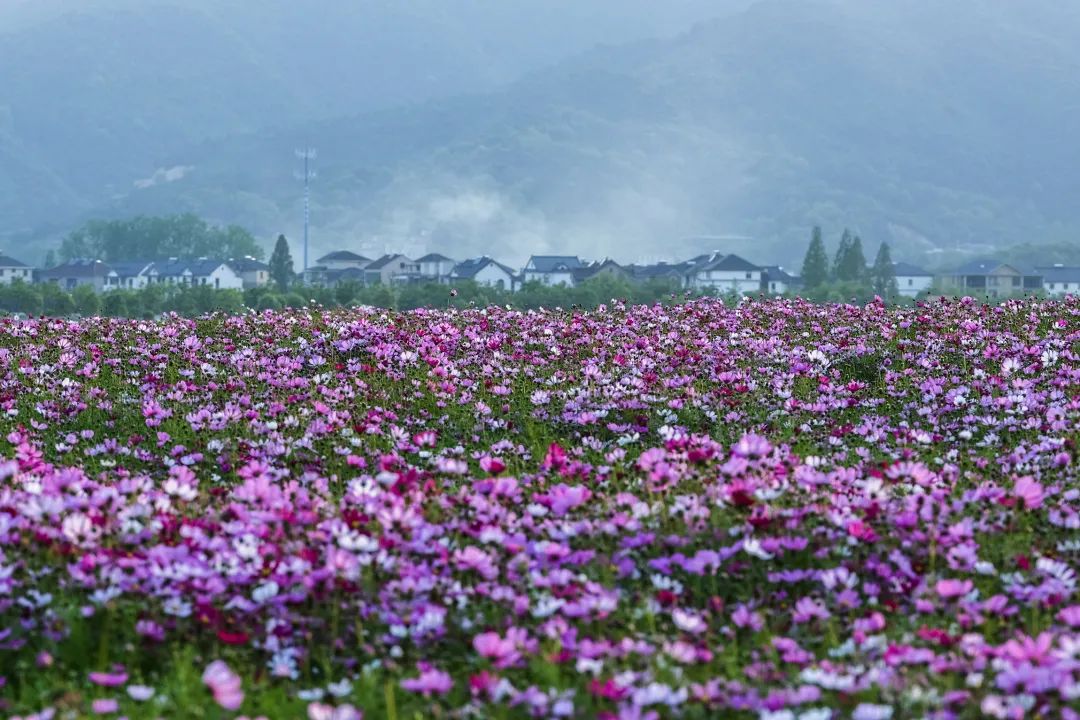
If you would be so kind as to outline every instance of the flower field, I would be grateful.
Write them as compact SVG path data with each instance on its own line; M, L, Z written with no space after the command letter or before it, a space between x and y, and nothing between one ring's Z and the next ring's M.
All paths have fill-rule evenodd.
M1080 299L985 305L965 299L898 308L783 301L603 307L594 312L313 310L169 320L0 321L0 713L21 718L109 717L296 718L731 718L810 719L1078 717L1080 701L1080 483L1076 443L1080 421Z

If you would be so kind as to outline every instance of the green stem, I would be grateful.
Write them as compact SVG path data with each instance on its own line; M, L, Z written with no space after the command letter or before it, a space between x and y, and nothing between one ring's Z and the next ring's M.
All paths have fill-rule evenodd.
M387 713L387 720L398 720L396 704L394 684L392 679L387 679L384 685L384 690Z

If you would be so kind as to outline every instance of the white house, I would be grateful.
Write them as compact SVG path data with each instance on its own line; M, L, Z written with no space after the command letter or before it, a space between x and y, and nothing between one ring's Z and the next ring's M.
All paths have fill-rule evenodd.
M792 275L787 272L780 266L763 266L762 268L760 288L761 292L774 295L781 295L794 290L801 286L801 278Z
M262 287L268 284L270 279L268 265L249 256L238 259L231 259L227 261L228 266L241 277L243 289Z
M1043 276L1043 288L1048 295L1055 296L1061 296L1069 294L1080 294L1080 267L1068 266L1061 264L1055 264L1051 266L1040 266L1035 268Z
M438 253L430 253L421 257L416 261L419 265L419 274L424 279L439 282L443 282L448 279L452 271L456 265L456 261Z
M420 275L420 266L418 262L400 254L387 254L369 263L363 268L365 284L386 284L407 283L419 279Z
M371 258L346 250L339 250L324 255L316 259L316 264L306 269L302 272L304 284L331 287L346 277L353 278L357 276L357 272L367 268L372 262ZM363 275L361 272L358 277L362 279Z
M487 256L462 261L454 267L449 276L450 282L457 280L471 280L480 285L512 291L516 290L516 277L511 269Z
M150 270L155 263L149 261L135 261L129 262L110 263L105 278L103 290L107 291L116 289L139 290L147 286L150 281Z
M196 260L180 260L172 259L162 262L155 262L148 272L151 282L174 285L205 286L215 289L243 289L242 277L224 261L200 258Z
M899 294L906 297L915 297L930 289L934 283L934 275L914 265L903 262L894 262L893 267Z
M584 266L577 256L537 256L533 255L529 260L522 272L523 282L538 281L545 285L561 285L572 286L574 282L574 271Z
M33 269L16 259L9 256L0 254L0 284L10 284L18 279L28 284L32 282L33 278Z
M712 288L722 293L731 292L744 295L760 292L763 268L733 254L725 255L714 253L707 256L700 256L692 261L687 271L687 286L696 289Z
M75 259L58 266L38 271L36 280L41 283L51 283L65 290L71 291L80 286L86 285L99 292L104 289L110 268L107 264L100 260L86 259Z

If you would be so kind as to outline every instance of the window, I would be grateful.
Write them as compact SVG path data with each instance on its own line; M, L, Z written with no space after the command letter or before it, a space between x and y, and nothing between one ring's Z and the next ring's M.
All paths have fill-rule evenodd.
M908 277L907 284L909 287L913 286L913 279Z
M4 273L4 269L2 268L0 268L0 277L3 277Z
M1048 285L1048 289L1050 290L1054 290L1055 288L1055 284L1053 283L1049 283Z
M1019 277L1013 277L1012 280L1012 285L1015 289L1015 287L1019 287L1021 283L1021 278Z
M750 272L746 272L745 275L745 279L752 279L752 273Z

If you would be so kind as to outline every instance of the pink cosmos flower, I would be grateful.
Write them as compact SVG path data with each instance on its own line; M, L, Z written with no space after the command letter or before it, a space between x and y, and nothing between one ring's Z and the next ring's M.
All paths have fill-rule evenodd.
M154 688L143 685L133 684L128 686L126 690L128 695L133 699L139 702L147 701L153 697L155 693Z
M446 694L453 688L453 681L448 673L434 668L426 663L418 663L419 676L415 678L407 678L401 681L401 687L408 691L420 693L426 697L435 694Z
M109 714L117 712L119 705L117 700L113 698L101 698L93 700L91 707L92 711L96 714Z
M1030 476L1023 476L1015 481L1014 486L1014 494L1023 501L1026 509L1035 509L1042 506L1044 494L1044 489L1040 483Z
M966 595L973 589L974 584L971 580L943 579L937 582L935 588L939 596L945 599L949 599Z
M227 710L237 710L243 702L244 696L241 686L241 678L231 670L225 662L220 660L214 660L205 670L201 679L210 689L216 702L223 708Z
M491 659L495 662L496 667L506 667L514 663L520 656L514 642L509 638L504 639L494 632L486 632L473 637L473 647L480 656Z
M1056 618L1061 622L1073 628L1080 627L1080 605L1072 605L1059 611Z
M128 673L121 671L109 673L101 672L89 672L88 678L91 683L104 687L117 687L126 683L128 679Z
M352 705L348 704L335 707L330 705L317 702L311 702L307 708L307 713L309 720L363 720L363 713Z

